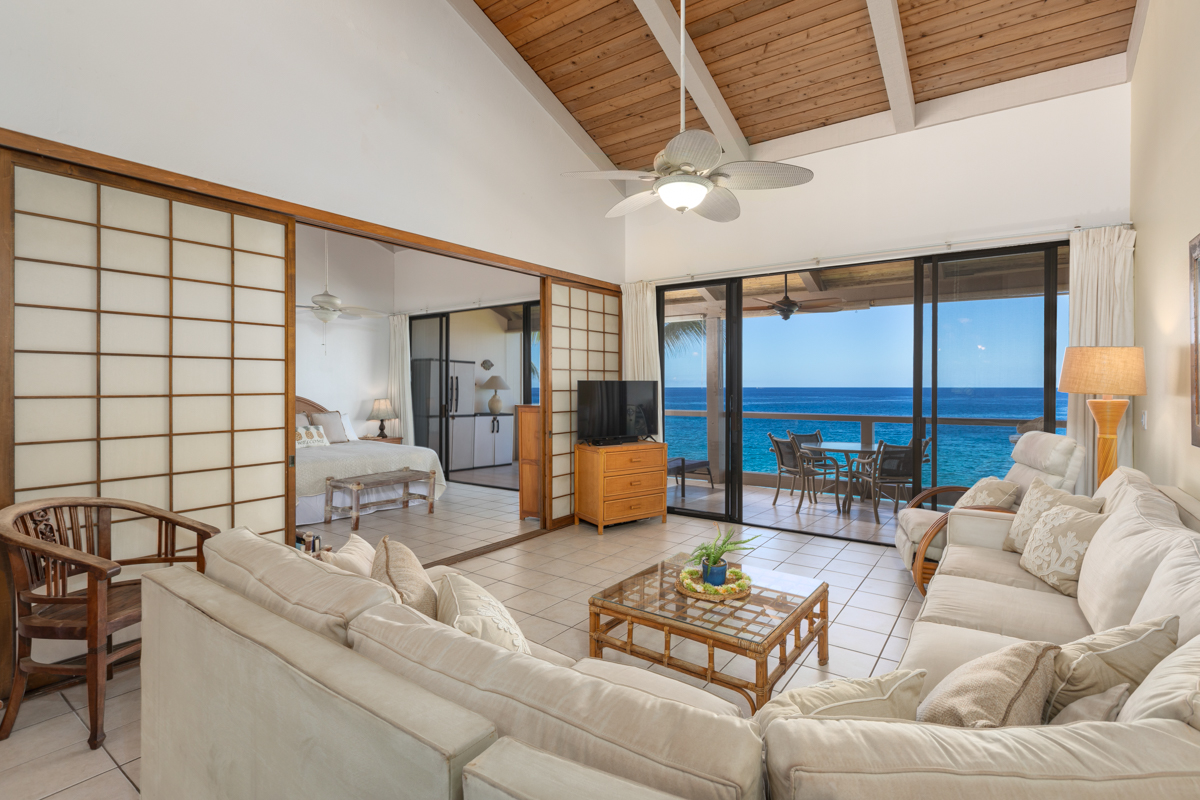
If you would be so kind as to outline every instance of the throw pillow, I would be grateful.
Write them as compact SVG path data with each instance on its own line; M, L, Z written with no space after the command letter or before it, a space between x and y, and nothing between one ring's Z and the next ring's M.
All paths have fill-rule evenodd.
M1011 508L1016 501L1020 490L1019 484L990 476L977 481L954 505L955 509L970 506L992 506L1006 509Z
M345 443L348 439L343 426L341 413L337 411L317 413L310 414L312 425L319 426L323 429L330 444Z
M1077 596L1078 581L1085 554L1098 529L1106 520L1108 516L1089 512L1067 505L1059 505L1040 515L1031 530L1019 563L1021 567L1065 595L1072 597Z
M472 581L460 574L447 574L442 577L440 590L437 594L437 620L471 636L512 651L531 654L529 646L519 627L503 604Z
M353 427L351 420L346 412L341 412L341 420L344 431L349 441L358 441L359 439Z
M1117 718L1118 722L1134 722L1144 719L1174 719L1188 724L1200 731L1200 637L1180 647L1161 661L1131 694L1129 699Z
M436 618L438 601L437 589L428 577L415 554L402 543L392 541L385 536L376 549L371 571L371 578L393 587L401 597L403 604L410 606L431 618Z
M1119 684L1104 692L1078 699L1064 708L1049 724L1060 725L1083 721L1114 721L1129 697L1129 684Z
M927 670L899 670L871 678L831 680L781 693L767 703L755 714L754 719L763 735L770 723L777 719L799 716L846 716L890 719L915 720L920 696Z
M328 446L329 443L325 436L324 432L320 426L305 426L296 428L295 436L297 449L301 449L311 447Z
M318 559L344 570L367 577L371 576L376 553L375 548L357 534L351 533L348 542L335 552L331 549L322 551L316 555Z
M1044 704L1051 689L1054 672L1054 657L1061 647L1047 642L1019 642L968 662L955 669L940 682L917 708L916 721L968 728L988 728L1035 725L1041 723Z
M1035 478L1019 506L1002 546L1003 551L1022 553L1029 535L1035 523L1041 515L1052 508L1062 505L1073 506L1096 514L1102 510L1103 500L1095 500L1086 496L1072 494L1067 491L1050 487L1040 478Z
M1128 684L1131 690L1136 690L1155 666L1176 649L1179 630L1179 616L1165 616L1157 619L1102 631L1064 645L1055 658L1053 687L1048 700L1047 717L1051 720L1067 706L1082 698L1102 693L1119 684Z

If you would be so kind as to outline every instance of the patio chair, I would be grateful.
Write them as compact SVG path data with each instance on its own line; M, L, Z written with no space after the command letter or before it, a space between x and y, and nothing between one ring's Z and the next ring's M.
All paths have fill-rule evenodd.
M770 451L775 454L777 461L777 483L776 492L772 501L772 505L776 504L781 489L782 479L787 474L791 479L790 497L795 492L795 478L803 477L800 467L797 451L790 439L779 439L769 432L768 435L771 445Z
M96 750L105 739L104 722L105 683L112 677L112 664L141 650L140 640L113 647L113 634L141 622L141 579L112 582L125 565L195 563L199 571L204 572L203 542L219 529L142 503L106 498L41 498L13 505L0 511L0 544L7 549L15 594L17 649L12 688L0 728L0 741L9 738L31 673L86 676L90 721L89 746ZM142 517L157 521L157 540L154 555L112 561L112 517L115 509L126 519ZM31 657L33 639L87 641L86 663L40 663ZM195 553L180 556L179 548L190 549L189 542L177 540L178 528L195 533Z
M840 488L842 477L842 465L834 458L820 451L809 451L804 445L820 444L823 440L820 429L811 434L796 434L788 429L787 434L797 452L797 456L802 474L802 493L800 502L797 507L798 513L803 504L803 495L806 490L813 504L817 504L817 492L826 492L832 483L835 496L835 503L839 514L842 510Z
M675 476L677 480L677 484L680 488L681 497L686 497L686 478L687 474L702 475L710 481L710 488L715 488L711 467L707 460L694 459L690 461L683 457L677 457L667 459L667 477Z
M870 493L875 520L880 521L878 507L886 489L892 487L893 513L898 513L901 488L912 485L914 453L912 440L908 445L890 445L880 439L872 456L850 458L848 479L851 487L847 493L848 500L856 483L860 488L860 495L865 501L867 492Z

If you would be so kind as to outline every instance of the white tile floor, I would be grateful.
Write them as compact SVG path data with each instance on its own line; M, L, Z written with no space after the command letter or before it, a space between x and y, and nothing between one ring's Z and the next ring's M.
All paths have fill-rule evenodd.
M567 528L456 565L509 607L527 637L577 659L587 656L587 598L630 573L714 537L713 523L670 515L665 525L656 519L608 528L602 538L590 524ZM863 677L894 670L920 605L918 593L893 548L871 543L852 542L739 525L747 536L757 535L756 548L741 559L751 576L755 569L774 569L815 577L829 583L832 618L829 664L819 667L814 650L804 656L775 687L777 692L837 677ZM107 738L101 750L88 750L86 694L83 686L24 701L14 735L0 745L0 799L11 800L110 798L135 797L140 774L140 677L136 668L118 674L109 686L106 708ZM707 689L738 704L748 714L746 702L734 692L607 650L604 657L657 671ZM752 679L752 662L739 656L718 657L718 669ZM485 506L477 496L446 501L451 514L487 519L466 510ZM699 661L708 657L697 644L678 639L672 643L672 654ZM449 525L433 531L447 541L465 533ZM418 536L415 522L395 534ZM661 646L661 634L654 633L645 643L653 647ZM363 527L382 537L387 531Z

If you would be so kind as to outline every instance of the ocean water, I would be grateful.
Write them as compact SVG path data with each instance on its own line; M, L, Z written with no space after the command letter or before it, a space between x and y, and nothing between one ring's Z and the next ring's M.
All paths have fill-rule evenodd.
M1010 456L1013 446L1009 439L1018 423L1042 416L1043 397L1041 388L992 388L956 389L940 388L938 397L939 417L1013 419L1011 427L949 425L937 426L937 483L969 485L988 475L1003 476L1012 464ZM744 388L744 411L763 412L887 416L912 416L912 388L767 388ZM859 441L861 428L858 422L795 420L743 419L743 468L747 471L775 473L777 464L766 433L785 439L788 428L797 433L810 433L819 429L826 441ZM707 459L707 430L705 417L667 417L663 420L670 458ZM665 388L665 409L702 410L706 409L705 388ZM907 443L912 435L912 424L875 423L875 439L897 444ZM1057 394L1057 417L1066 419L1067 394ZM932 465L925 465L923 485L932 485ZM930 409L931 391L925 389L924 410Z

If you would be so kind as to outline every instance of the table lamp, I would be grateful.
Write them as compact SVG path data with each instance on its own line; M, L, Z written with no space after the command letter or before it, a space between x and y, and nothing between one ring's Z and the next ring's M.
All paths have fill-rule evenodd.
M1075 346L1066 348L1059 385L1059 392L1102 395L1101 399L1088 399L1087 404L1097 426L1097 485L1101 484L1117 467L1117 431L1119 422L1130 402L1125 399L1114 399L1113 395L1146 395L1143 348L1139 347L1119 347Z
M379 420L379 434L378 438L387 438L385 428L384 421L398 419L398 415L394 411L391 401L387 398L375 399L373 406L367 420Z
M488 402L489 413L496 414L500 413L502 405L501 400L498 396L498 390L508 390L510 388L501 376L497 375L493 375L479 387L483 389L494 389L494 393Z

